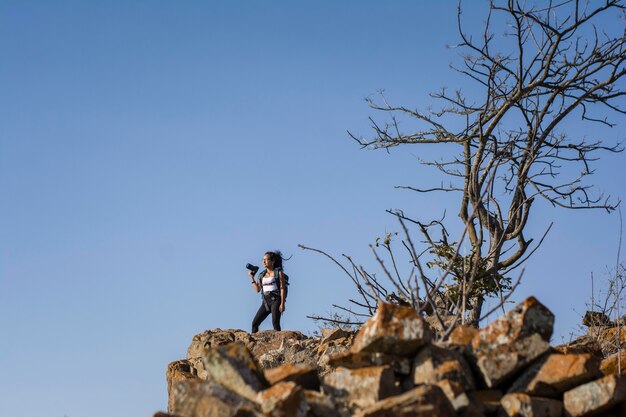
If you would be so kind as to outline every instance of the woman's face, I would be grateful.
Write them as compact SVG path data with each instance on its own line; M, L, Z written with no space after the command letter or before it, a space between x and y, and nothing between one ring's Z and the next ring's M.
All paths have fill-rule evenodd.
M266 254L265 254L263 258L263 264L265 268L273 269L274 263L271 259L270 255Z

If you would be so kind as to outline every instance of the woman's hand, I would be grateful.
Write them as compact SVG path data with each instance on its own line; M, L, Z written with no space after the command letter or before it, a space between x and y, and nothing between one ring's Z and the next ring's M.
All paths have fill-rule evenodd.
M283 303L281 303L279 307L279 310L282 314L285 310L285 304Z
M254 279L255 274L251 271L249 271L249 275L251 279Z

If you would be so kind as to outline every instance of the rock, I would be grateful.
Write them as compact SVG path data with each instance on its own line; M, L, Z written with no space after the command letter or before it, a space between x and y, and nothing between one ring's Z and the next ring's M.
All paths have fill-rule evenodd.
M362 408L367 407L373 404L377 401L399 393L399 388L396 384L393 371L389 366L376 366L366 368L350 369L341 367L323 377L322 385L323 392L347 403L350 408Z
M265 390L258 393L257 397L257 401L261 406L263 412L267 415L274 417L305 417L308 409L307 402L302 388L293 382L280 382Z
M486 417L484 413L475 405L471 403L469 405L462 413L458 414L461 417Z
M376 352L358 352L346 351L332 356L329 360L328 364L333 367L343 367L351 369L368 367L373 366L379 366L390 365L396 374L409 375L412 370L412 363L408 358L396 355L392 355Z
M414 360L413 367L413 382L415 385L428 384L434 384L439 381L447 379L459 383L464 390L473 390L476 388L470 368L462 354L450 349L443 348L432 345L427 345L420 350Z
M267 369L264 372L265 377L268 382L273 385L277 383L291 381L305 389L315 390L319 390L320 382L316 368L301 364L293 364L287 363L277 368Z
M460 383L446 379L439 381L435 384L441 388L444 393L455 410L455 411L460 412L466 409L470 405L470 401L465 391Z
M597 327L588 329L588 334L591 338L596 340L601 352L604 357L617 353L620 349L620 347L626 345L626 327L598 328Z
M215 347L229 344L235 342L239 342L243 343L257 360L261 357L271 352L280 352L282 361L287 361L296 362L290 357L297 353L293 348L299 348L308 338L300 332L294 331L261 331L255 334L250 334L242 330L230 330L213 329L194 336L187 352L187 358L190 359L204 356L207 351Z
M609 375L594 381L579 386L564 393L563 401L565 410L568 416L573 417L584 417L598 414L626 400L626 380L616 375Z
M588 327L603 326L610 326L611 322L610 318L605 314L601 312L590 311L586 311L582 321L583 325Z
M506 394L501 400L502 407L508 417L561 417L562 414L563 404L559 401L551 399L536 397L532 397L526 394L520 393Z
M452 315L440 315L441 322L433 315L427 315L424 319L432 330L438 335L442 334L448 329L458 323L459 317Z
M309 407L309 412L308 417L342 417L342 414L338 410L337 404L333 401L332 397L323 394L317 391L305 390L305 397Z
M605 375L617 374L626 375L626 350L621 350L620 353L616 353L607 358L603 359L600 364L600 368L601 372Z
M187 351L187 359L195 358L204 356L205 352L215 347L232 343L237 341L245 344L250 349L253 345L250 334L242 330L224 330L217 328L218 329L208 330L203 333L195 335Z
M553 351L564 354L581 353L588 353L594 356L599 357L603 356L602 348L596 339L591 337L587 335L583 335L575 340L559 346L553 347Z
M448 341L450 345L466 346L471 345L473 339L479 331L476 327L467 326L460 325L454 329L450 335Z
M549 350L550 346L540 335L536 333L530 336L514 342L509 345L504 344L490 348L483 349L476 354L476 364L488 388L492 388L502 386L507 381L516 375L524 368Z
M182 381L197 379L197 377L193 375L191 366L187 360L178 360L169 364L166 371L166 377L168 393L168 411L173 410L174 400L174 389L175 385Z
M550 354L537 362L527 369L512 385L508 392L510 393L519 392L541 397L556 397L568 390L577 386L595 379L601 376L599 368L599 360L589 354Z
M361 417L456 417L456 413L443 392L439 387L432 385L424 385L406 392L403 394L382 400L363 410L357 413L356 416Z
M229 390L213 381L188 380L180 382L174 387L174 404L170 413L177 417L264 417L257 404Z
M203 359L204 367L207 373L207 379L218 383L238 394L252 401L256 399L257 392L267 388L268 384L263 374L260 370L256 362L252 357L249 351L242 342L237 342L224 345L218 346L207 351Z
M334 340L341 339L347 339L351 338L354 334L353 332L339 328L334 328L330 329L326 328L321 329L322 337L321 343L327 343Z
M475 404L480 411L485 414L494 414L498 412L502 408L500 402L504 394L499 390L479 390L469 393L471 403Z
M352 348L352 352L378 352L399 355L414 355L420 347L431 339L432 335L429 327L413 308L380 302L376 312L361 328L355 338Z
M530 297L511 310L504 316L478 332L472 341L472 349L476 364L482 375L487 386L491 388L499 386L550 349L549 341L552 333L554 318L553 314L533 297Z

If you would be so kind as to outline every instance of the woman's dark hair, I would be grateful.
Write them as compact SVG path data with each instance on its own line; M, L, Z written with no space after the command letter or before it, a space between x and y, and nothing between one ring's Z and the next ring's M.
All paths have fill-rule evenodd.
M265 253L273 263L274 269L282 269L283 267L282 263L285 258L283 258L282 254L280 251L276 250L274 251L269 251Z

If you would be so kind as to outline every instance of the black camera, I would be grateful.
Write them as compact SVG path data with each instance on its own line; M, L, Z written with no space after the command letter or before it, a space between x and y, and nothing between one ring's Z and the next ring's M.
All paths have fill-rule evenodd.
M247 264L246 265L246 269L247 269L253 272L253 274L256 274L259 269L259 267L249 263Z

